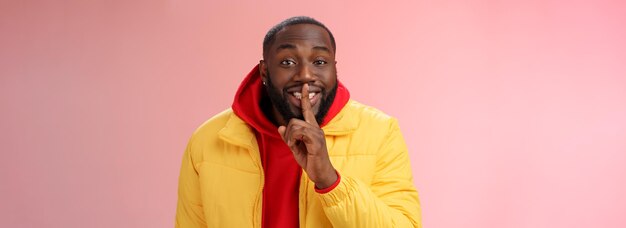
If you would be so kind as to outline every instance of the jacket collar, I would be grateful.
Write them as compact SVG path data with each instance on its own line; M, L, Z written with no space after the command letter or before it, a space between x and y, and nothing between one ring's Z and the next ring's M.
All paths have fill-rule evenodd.
M342 109L339 113L324 126L322 128L325 134L331 136L338 136L347 135L353 133L357 129L358 125L358 117L354 115L350 110L351 99Z
M254 133L252 127L250 126L243 120L233 113L232 112L229 118L225 125L218 133L219 138L231 144L245 147L249 149L259 148L258 147Z

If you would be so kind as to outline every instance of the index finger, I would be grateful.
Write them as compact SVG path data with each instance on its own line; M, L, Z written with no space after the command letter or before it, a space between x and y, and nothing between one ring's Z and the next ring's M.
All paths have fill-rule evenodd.
M317 122L314 114L312 110L310 101L309 96L309 86L308 84L304 84L302 88L302 92L301 102L302 112L305 122L306 122L315 126L319 126Z

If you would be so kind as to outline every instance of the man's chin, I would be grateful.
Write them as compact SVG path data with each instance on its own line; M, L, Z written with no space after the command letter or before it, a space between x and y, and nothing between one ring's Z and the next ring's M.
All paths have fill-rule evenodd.
M292 118L303 120L304 120L304 118L301 112L300 111L296 112L295 113L292 109ZM287 121L289 121L288 119Z
M301 109L296 107L289 107L291 108L291 112L295 118L299 119L304 120L303 114ZM317 108L318 107L312 107L312 109L314 116L317 116L318 111Z

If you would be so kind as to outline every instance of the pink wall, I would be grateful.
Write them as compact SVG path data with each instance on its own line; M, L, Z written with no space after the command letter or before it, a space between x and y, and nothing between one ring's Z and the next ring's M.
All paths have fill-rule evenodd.
M622 1L427 1L386 4L349 1L278 2L236 1L227 4L196 1L0 1L0 179L0 227L173 227L180 156L193 129L206 119L229 106L241 77L260 59L262 37L269 27L290 15L311 15L326 23L336 33L340 77L351 91L354 98L398 117L412 155L416 186L420 189L425 227L477 227L626 227L626 28L626 4Z

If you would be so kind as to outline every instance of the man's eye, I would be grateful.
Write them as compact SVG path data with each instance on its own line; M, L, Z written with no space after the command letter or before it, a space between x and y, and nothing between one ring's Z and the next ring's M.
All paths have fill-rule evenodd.
M317 60L313 62L315 63L313 64L318 65L325 65L327 62L323 60Z
M290 65L294 65L295 63L294 61L290 60L284 60L280 62L281 65L290 66Z

